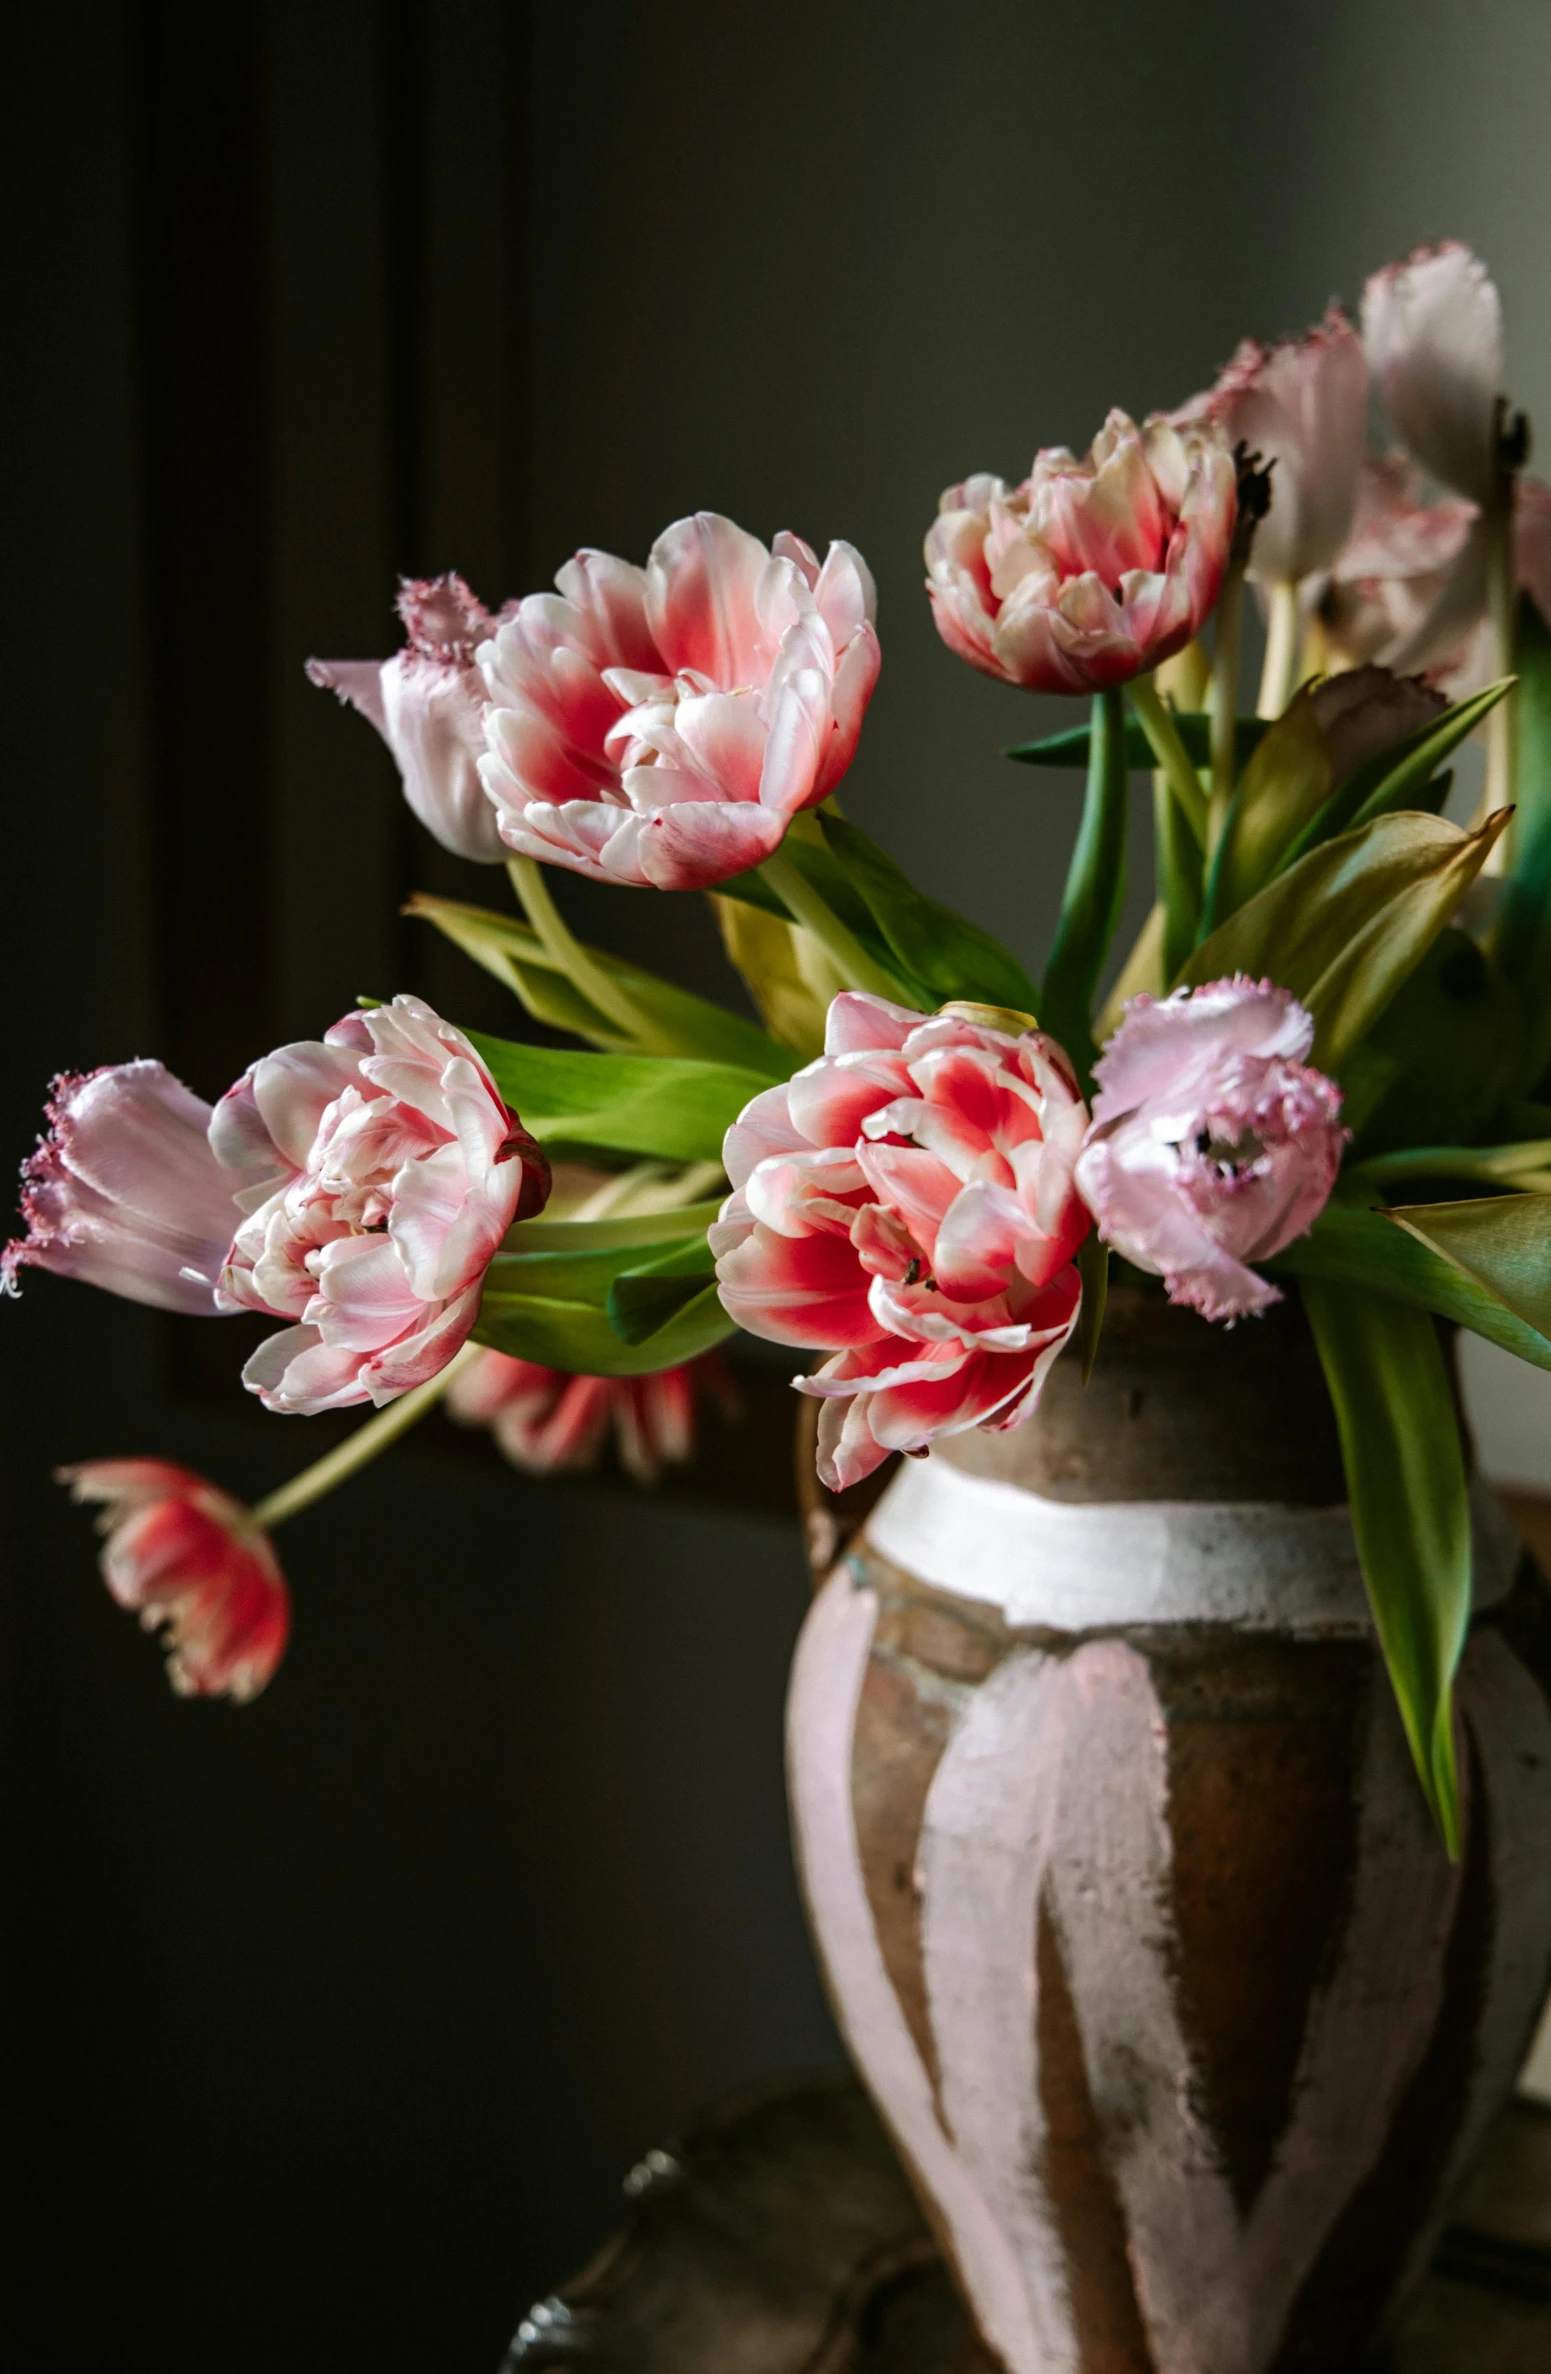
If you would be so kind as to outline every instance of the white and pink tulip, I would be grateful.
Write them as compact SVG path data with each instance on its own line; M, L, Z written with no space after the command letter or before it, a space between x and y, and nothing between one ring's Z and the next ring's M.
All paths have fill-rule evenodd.
M1122 684L1178 652L1196 634L1216 603L1226 571L1237 513L1236 470L1230 441L1215 421L1148 419L1141 428L1115 409L1082 461L1065 448L1042 449L1021 486L982 473L946 490L926 541L927 585L938 630L951 650L985 673L1036 692L1084 693Z
M728 1133L723 1157L734 1191L710 1233L723 1305L750 1333L834 1354L800 1389L820 1396L819 1474L834 1489L866 1476L892 1450L922 1451L934 1438L974 1427L1007 1428L1026 1416L1079 1315L1080 1284L1073 1257L1091 1225L1072 1182L1087 1115L1064 1053L1037 1030L1015 1035L945 1013L929 1019L866 994L844 993L830 1007L824 1056L753 1101Z
M267 1534L238 1502L191 1471L157 1458L92 1460L59 1472L78 1502L101 1504L102 1575L113 1598L164 1639L171 1685L180 1695L252 1699L272 1678L286 1647L291 1619L287 1587Z
M558 593L524 600L480 652L489 694L481 774L507 847L603 881L671 889L706 888L760 863L775 852L795 814L825 798L851 762L879 666L871 574L850 544L833 543L823 566L800 538L779 534L771 550L726 518L702 512L672 525L658 539L643 570L602 552L582 552L557 576Z
M471 1042L418 999L402 996L382 1008L347 1016L318 1041L284 1046L251 1067L215 1109L210 1141L223 1161L267 1168L269 1186L251 1191L221 1281L233 1302L296 1322L260 1346L243 1371L246 1384L272 1409L306 1414L369 1401L381 1404L436 1375L464 1343L477 1317L485 1272L510 1223L541 1208L549 1190L548 1162L501 1098Z

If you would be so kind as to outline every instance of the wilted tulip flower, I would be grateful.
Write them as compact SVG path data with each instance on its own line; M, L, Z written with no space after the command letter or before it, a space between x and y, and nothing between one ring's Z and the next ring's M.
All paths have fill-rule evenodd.
M843 993L829 1007L825 1056L752 1101L725 1138L724 1162L734 1189L710 1235L723 1305L752 1334L837 1354L799 1387L822 1398L818 1473L835 1490L868 1475L892 1449L919 1451L939 1436L978 1426L1002 1430L1027 1416L1078 1315L1081 1288L1073 1257L1091 1225L1072 1182L1087 1115L1063 1051L1037 1030L1016 1035L944 1012L929 1019L866 994Z
M251 1191L221 1284L236 1303L298 1322L263 1343L244 1369L244 1381L271 1409L308 1414L370 1400L380 1405L437 1374L465 1341L477 1317L485 1272L510 1223L541 1208L549 1191L548 1161L505 1104L470 1041L417 998L402 996L380 1009L346 1016L319 1041L285 1046L253 1065L214 1110L210 1142L222 1160L264 1168L268 1187Z
M707 888L770 857L797 812L822 800L850 765L879 666L872 580L850 545L833 543L823 567L801 539L782 533L771 550L726 518L702 512L665 530L642 571L606 554L584 551L557 576L559 596L530 596L480 654L490 694L482 775L508 847L601 880L674 889Z
M1040 451L1030 477L1015 489L985 474L946 490L926 541L927 583L939 632L950 649L984 672L1030 690L1075 693L1122 684L1181 650L1201 628L1222 590L1236 518L1236 468L1228 437L1214 421L1150 419L1140 428L1116 409L1082 462L1063 447Z
M1487 509L1500 500L1503 486L1499 449L1499 397L1503 367L1501 306L1498 293L1482 262L1463 243L1446 241L1381 270L1368 280L1363 299L1363 325L1369 361L1389 419L1408 451L1433 477L1477 505Z
M235 1196L255 1175L250 1171L235 1173L217 1160L206 1141L211 1109L157 1062L142 1060L55 1079L45 1113L49 1132L23 1166L22 1209L28 1233L0 1254L0 1284L14 1293L19 1268L33 1265L156 1307L208 1315L224 1308L217 1286L242 1214Z
M1341 1158L1340 1088L1302 1061L1313 1043L1313 1020L1289 991L1241 976L1155 999L1135 997L1097 1065L1093 1120L1076 1167L1077 1184L1105 1242L1138 1267L1164 1278L1171 1299L1218 1321L1258 1313L1281 1298L1278 1289L1245 1265L1270 1256L1310 1227L1330 1196Z
M1246 574L1263 585L1294 584L1327 569L1351 531L1367 437L1368 369L1361 340L1339 309L1332 305L1322 321L1301 338L1269 346L1244 340L1212 389L1183 409L1177 420L1207 417L1219 421L1231 446L1242 442L1272 466L1270 513L1257 526Z
M288 1590L268 1537L240 1503L187 1469L160 1459L93 1460L58 1472L78 1501L103 1504L101 1572L113 1597L149 1630L163 1630L171 1685L181 1695L252 1699L267 1685L284 1654L290 1623Z
M723 1363L711 1352L689 1364L632 1379L576 1375L486 1349L458 1375L446 1394L449 1413L462 1423L489 1427L502 1454L522 1472L537 1475L584 1470L595 1466L612 1431L621 1464L639 1484L655 1484L664 1466L686 1464L694 1454L696 1390L717 1402L728 1415L736 1410L736 1394Z
M499 862L505 853L477 768L485 747L482 718L487 696L474 656L477 647L496 631L497 621L455 573L427 580L404 580L396 604L408 634L405 646L387 661L308 660L306 673L314 684L332 690L371 722L387 744L399 768L409 807L445 848L476 862Z

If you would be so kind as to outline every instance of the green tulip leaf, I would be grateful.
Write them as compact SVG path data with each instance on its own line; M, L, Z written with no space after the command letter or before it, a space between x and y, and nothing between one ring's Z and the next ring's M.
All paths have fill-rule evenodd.
M648 1340L709 1286L715 1286L715 1265L704 1237L618 1272L610 1288L607 1305L611 1325L623 1341L634 1345Z
M1474 730L1511 687L1512 679L1504 679L1449 709L1386 750L1368 759L1340 784L1302 830L1286 853L1285 863L1292 865L1321 843L1400 810L1441 807L1442 796L1429 800L1425 795L1446 758Z
M1091 729L1088 722L1040 740L1007 748L1003 755L1022 763L1048 769L1087 770L1091 756ZM1174 721L1189 757L1199 769L1210 765L1210 715L1200 712L1174 712ZM1139 771L1156 766L1153 750L1139 721L1128 714L1125 731L1125 764L1128 771ZM1246 715L1236 720L1236 771L1244 766L1268 730L1267 721Z
M1033 1012L1036 995L1026 973L994 937L916 889L884 850L851 822L822 808L817 813L827 847L867 909L869 920L885 944L886 957L932 995L927 1003L963 999ZM806 849L795 848L789 839L785 849L806 866Z
M1385 1294L1310 1277L1302 1290L1336 1414L1359 1557L1375 1624L1416 1768L1451 1858L1459 1856L1460 1820L1452 1709L1452 1681L1463 1649L1471 1607L1471 1538L1464 1458L1444 1354L1430 1316Z
M488 1067L500 1093L540 1143L602 1148L673 1161L719 1160L724 1132L747 1103L774 1084L769 1071L693 1059L569 1051L532 1046L473 1032L466 1034ZM783 1049L783 1066L793 1060Z
M1178 978L1191 986L1240 973L1272 980L1293 991L1315 1016L1316 1036L1312 1061L1337 1074L1349 1053L1374 1024L1448 922L1507 821L1502 811L1469 834L1440 819L1411 812L1387 816L1314 850L1255 894L1196 949Z
M1260 1265L1274 1274L1375 1291L1466 1327L1536 1367L1551 1370L1551 1309L1524 1288L1539 1249L1542 1266L1551 1265L1551 1196L1517 1195L1488 1199L1501 1216L1484 1225L1483 1240L1472 1242L1473 1262L1460 1258L1454 1243L1464 1246L1471 1222L1462 1229L1449 1217L1476 1205L1421 1205L1385 1211L1343 1200L1331 1201L1309 1232ZM1508 1206L1543 1206L1539 1212L1511 1213Z
M1258 742L1234 790L1211 869L1203 917L1203 930L1210 932L1269 879L1309 818L1319 810L1332 788L1331 763L1311 691L1304 688Z
M599 1013L570 980L530 926L516 917L470 905L420 894L409 900L406 911L430 923L518 996L535 1018L553 1027L571 1031L615 1052L629 1051L617 1024ZM788 1076L793 1063L789 1052L751 1021L594 947L585 951L591 962L628 994L633 1005L659 1027L665 1046L680 1055L730 1063L766 1073L772 1081Z

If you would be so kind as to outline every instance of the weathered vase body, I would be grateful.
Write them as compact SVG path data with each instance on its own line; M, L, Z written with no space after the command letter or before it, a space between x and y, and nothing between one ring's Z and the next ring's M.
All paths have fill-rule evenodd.
M789 1715L792 1809L809 1912L848 2045L918 2184L988 2343L1012 2374L1263 2374L1355 2368L1428 2251L1449 2196L1518 2069L1551 1974L1551 1600L1488 1504L1477 1515L1475 1616L1460 1687L1467 1843L1451 1867L1425 1812L1366 1612L1332 1424L1312 1347L1294 1311L1225 1334L1136 1293L1118 1297L1090 1386L1061 1362L1033 1421L1011 1435L958 1437L903 1465L817 1596L795 1662Z

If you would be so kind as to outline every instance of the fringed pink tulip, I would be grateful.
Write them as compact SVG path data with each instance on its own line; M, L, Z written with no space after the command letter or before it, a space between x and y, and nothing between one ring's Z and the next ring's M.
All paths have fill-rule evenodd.
M481 653L490 695L482 776L510 848L602 880L672 889L707 888L770 857L797 812L822 800L849 767L879 666L871 575L852 546L834 543L822 567L800 538L780 534L772 551L726 518L703 512L664 531L642 571L602 552L583 552L558 575L559 596L530 596Z
M451 852L477 862L498 863L505 855L493 810L478 773L485 746L482 718L488 696L473 654L496 630L498 622L456 574L402 582L397 607L408 634L404 648L387 661L308 661L307 676L358 710L379 731L399 767L408 804L421 822Z
M156 1307L207 1315L229 1307L219 1296L218 1283L242 1214L235 1196L254 1176L222 1166L206 1142L211 1109L156 1061L137 1061L55 1079L46 1111L48 1133L24 1164L21 1205L28 1232L0 1254L0 1284L13 1293L20 1268L33 1265Z
M736 1411L736 1392L724 1366L713 1352L685 1366L631 1379L575 1375L485 1349L453 1382L446 1398L450 1414L464 1424L489 1427L502 1454L522 1472L537 1475L585 1470L595 1466L612 1431L621 1465L642 1486L656 1483L664 1466L687 1464L695 1450L696 1392L713 1399L729 1416Z
M1219 597L1236 520L1236 469L1228 438L1215 422L1150 419L1140 428L1116 409L1082 462L1062 447L1039 452L1031 476L1017 488L984 474L947 490L926 541L927 583L938 630L950 649L984 672L1033 691L1080 693L1121 684L1178 652L1197 633Z
M1369 361L1390 422L1412 456L1438 481L1484 509L1500 499L1499 396L1503 373L1501 304L1498 293L1482 262L1463 244L1448 240L1379 271L1368 280L1363 299L1363 325Z
M381 1009L347 1016L319 1041L285 1046L251 1067L215 1110L210 1141L223 1160L266 1167L269 1186L252 1192L221 1283L236 1303L298 1322L261 1345L244 1370L244 1381L271 1409L308 1414L367 1401L382 1404L437 1374L465 1341L477 1317L485 1272L511 1222L541 1209L549 1188L548 1162L504 1102L469 1040L419 1000L402 996Z
M1081 1288L1073 1257L1090 1226L1072 1180L1087 1115L1063 1051L1036 1030L1017 1036L945 1013L928 1019L869 995L843 993L830 1006L824 1056L748 1105L725 1139L724 1161L735 1191L710 1232L724 1307L752 1334L837 1355L799 1387L821 1397L819 1475L837 1490L870 1473L891 1450L922 1451L934 1438L973 1427L1008 1428L1027 1416L1078 1315Z
M1243 443L1273 466L1270 511L1256 528L1247 574L1262 585L1295 584L1328 568L1352 528L1367 432L1368 369L1361 340L1339 309L1332 305L1323 321L1301 338L1269 346L1244 340L1212 390L1183 409L1180 419L1208 417L1219 421L1231 446Z
M102 1504L102 1574L114 1599L150 1630L163 1631L169 1679L179 1695L252 1699L269 1683L285 1651L290 1620L288 1591L269 1539L241 1504L191 1471L163 1460L146 1458L92 1461L59 1471L77 1501Z
M1093 1121L1076 1167L1077 1184L1106 1242L1139 1268L1165 1278L1170 1298L1219 1321L1257 1313L1281 1298L1278 1289L1245 1265L1275 1253L1311 1226L1330 1196L1341 1158L1340 1088L1303 1062L1313 1042L1313 1020L1289 991L1240 976L1157 1000L1134 998L1097 1066Z

